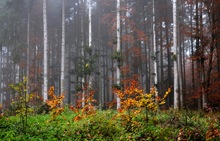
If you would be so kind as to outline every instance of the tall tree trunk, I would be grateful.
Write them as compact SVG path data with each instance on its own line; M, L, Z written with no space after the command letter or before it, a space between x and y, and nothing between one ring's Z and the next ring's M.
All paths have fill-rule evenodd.
M89 12L89 48L92 48L92 17L91 12L92 4L91 0L89 0L89 6L88 4ZM88 80L89 78L88 83L89 88L93 87L92 86L92 77L93 79L92 74L89 74ZM91 65L90 67L92 67Z
M73 78L72 74L68 73L69 77L68 75L68 89L67 94L68 98L67 99L67 103L68 105L73 104L75 104L71 101L73 100L72 97L73 99L72 95L74 86L71 84L73 84L73 80L72 76ZM70 58L72 58L72 45L69 44L67 45L68 47L67 51L68 49L67 57L69 58L68 60L68 66L67 70L70 71L72 68L72 60ZM68 29L70 32L70 25L66 27L68 32ZM69 38L66 40L70 40L70 36Z
M182 91L183 95L181 96L183 96L182 99L182 107L180 108L183 108L183 106L186 106L185 101L183 101L184 99L184 97L186 93L186 58L187 60L186 55L185 49L185 45L183 42L182 52L182 56L181 54L182 62L181 60L182 64L181 62L182 66L181 68L182 72L182 80L183 78L182 83L183 83L182 86ZM181 40L184 42L184 35Z
M4 82L3 84L2 80L3 76L2 67L2 57L3 59L2 54L3 54L2 51L3 46L0 44L0 102L2 105L3 101L3 90L2 90Z
M89 0L89 6L88 4L89 12L89 47L93 46L92 45L92 19L91 12L92 4L91 0Z
M191 59L191 71L192 75L191 76L192 80L191 78L192 84L192 91L189 91L193 93L194 96L195 90L195 77L194 70L195 72L194 67L194 61L195 60ZM193 6L191 3L190 10L190 16L191 14L190 19L190 23L191 25L190 30L191 34L194 34L193 33ZM193 39L192 35L191 35L190 39L191 51L191 55L194 56L194 50Z
M173 0L173 57L174 65L173 69L174 75L174 109L179 109L179 94L178 79L178 64L177 60L178 62L177 56L178 58L177 53L177 1L175 0Z
M61 94L64 94L65 92L65 87L64 82L65 84L65 0L62 0L62 36L61 51L61 72L60 76L61 78L60 82L61 80L61 84L60 87L61 85L60 91L61 89ZM61 105L63 108L64 104L64 100Z
M48 0L43 0L43 27L44 39L43 37L44 41L44 50L43 54L44 52L43 59L43 101L46 102L44 101L48 100L48 41L47 26L47 18L46 1Z
M116 31L117 35L117 46L116 51L119 52L121 51L121 46L120 46L121 44L120 37L121 39L120 34L120 30L121 32L120 27L120 0L117 0L117 24L116 22L117 27ZM120 68L119 64L120 66L119 62L120 64L119 60L117 63L118 63L116 67L116 76L117 82L116 82L119 87L120 84ZM118 95L116 100L117 102L117 108L118 110L121 106L121 103L119 102L121 102L119 97Z
M199 7L198 9L199 4L199 0L196 0L196 13L195 17L196 23L196 55L195 53L196 57L196 61L197 60L196 64L197 68L196 66L197 74L197 80L198 84L197 82L198 92L199 97L198 100L198 110L201 110L202 108L201 97L201 93L199 91L201 83L199 83L201 74L201 70L200 55L201 55L200 46L199 33L200 35L199 30Z
M27 16L27 66L26 70L27 68L26 73L27 77L26 75L27 79L26 86L27 92L25 93L29 94L30 93L29 90L30 90L29 85L29 81L30 77L29 74L30 70L29 72L30 64L30 3L28 0L27 5L28 3L27 10L28 8L27 13L28 11Z
M144 42L144 54L146 59L145 62L146 60L145 65L145 74L144 72L145 77L143 78L145 78L144 82L145 86L143 86L145 93L150 91L150 88L149 77L150 79L149 74L149 62L150 62L148 58L148 55L149 49L147 49L147 45L148 46L146 42ZM143 17L145 20L146 16L146 12L144 12ZM144 31L147 31L146 26L145 24L144 27ZM128 58L127 61L128 63Z
M182 90L183 84L183 79L182 64L182 52L181 37L184 36L180 34L180 26L179 21L177 24L176 22L177 34L178 34L177 37L177 47L176 45L177 49L177 63L178 67L177 65L178 71L178 79L179 95L179 108L183 108L183 88ZM179 20L180 22L180 20L179 16L175 16L179 18L178 22ZM177 15L177 10L176 13Z
M163 57L163 33L162 22L160 22L160 68L161 66L160 73L160 92L159 90L160 93L163 92L164 88L164 69L163 65L164 67L163 60L164 62Z
M82 9L81 14L81 57L83 58L85 57L84 52L84 9L85 11L84 6L84 0L81 0ZM85 105L85 92L84 88L85 84L85 77L84 70L82 70L82 79L81 81L82 85L81 83L82 87L82 107L86 106ZM81 64L83 69L84 69L83 62L80 62L83 64Z
M172 70L171 63L171 55L170 48L169 43L170 45L169 34L169 30L168 32L169 28L167 20L165 23L166 29L166 39L167 51L168 69L167 67L168 75L168 87L171 87L172 83L172 79L170 78L172 78L171 71ZM168 95L168 104L171 105L172 105L173 101L173 97L172 95ZM166 17L168 18L168 13Z
M153 47L154 55L153 59L154 63L154 71L153 76L154 74L153 78L154 76L154 84L156 95L155 95L157 98L158 94L158 81L157 77L158 79L157 68L157 52L156 37L156 28L155 13L155 0L153 0Z
M205 66L204 62L205 64L204 52L205 48L204 43L203 28L203 21L202 16L198 16L200 17L199 21L200 19L200 30L201 46L200 58L201 73L201 80L202 96L202 108L206 108L204 107L208 105L206 105L206 101L205 86L206 88L205 79ZM200 4L200 15L202 15L203 14L202 9L202 4Z

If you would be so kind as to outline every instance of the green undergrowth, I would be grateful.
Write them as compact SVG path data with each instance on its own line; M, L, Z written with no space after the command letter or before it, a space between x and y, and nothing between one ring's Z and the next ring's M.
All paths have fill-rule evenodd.
M145 113L140 113L134 117L129 117L128 122L122 118L117 116L118 115L117 111L112 110L98 111L95 114L89 115L80 120L73 120L77 115L71 111L65 109L61 116L59 116L54 120L50 121L50 114L34 115L28 115L27 127L25 132L21 132L22 126L19 119L19 116L1 117L0 120L0 140L5 141L75 141L123 141L137 141L145 140L172 141L180 140L178 141L189 140L211 140L216 141L220 140L220 114L216 113L211 113L207 114L194 111L178 111L172 110L164 111L160 111L156 113L148 113L148 121L145 120Z

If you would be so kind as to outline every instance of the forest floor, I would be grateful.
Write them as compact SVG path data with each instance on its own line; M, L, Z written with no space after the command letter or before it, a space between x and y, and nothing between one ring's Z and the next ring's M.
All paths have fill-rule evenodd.
M207 113L187 110L183 111L177 111L172 109L165 111L159 111L156 113L151 112L145 113L139 113L136 115L128 113L119 113L114 110L104 110L100 111L98 110L91 114L85 115L81 113L75 113L67 108L59 115L45 114L33 114L26 117L20 115L7 117L5 116L0 117L0 141L12 141L16 140L21 141L82 141L88 141L92 140L97 141L139 141L144 140L169 141L202 140L207 140L220 141L220 113Z

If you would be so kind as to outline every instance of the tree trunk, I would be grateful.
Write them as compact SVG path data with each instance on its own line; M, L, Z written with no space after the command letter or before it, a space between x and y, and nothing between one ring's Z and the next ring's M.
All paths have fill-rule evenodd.
M84 52L84 9L85 11L84 6L84 0L81 0L82 9L81 14L81 57L83 58L85 57ZM81 71L83 71L82 74L82 81L81 79L82 85L81 83L82 87L82 107L86 106L85 105L85 92L84 88L85 84L85 77L84 70ZM82 61L81 64L83 69L84 68L83 64L84 65Z
M60 76L61 78L60 82L61 80L61 83L60 87L61 85L60 91L61 89L61 95L65 93L65 84L64 86L65 80L65 0L62 0L62 36L61 51L61 72ZM64 102L65 102L63 98L63 102L61 104L62 108L64 106Z
M201 68L200 64L201 66L200 59L201 52L200 49L200 44L199 35L200 37L199 28L199 7L198 9L199 4L199 0L196 0L196 13L195 17L196 23L196 54L195 52L197 62L196 62L197 78L197 88L198 94L197 94L199 98L198 99L198 110L201 110L202 108L201 97L201 93L199 92L200 90L199 91L201 84L200 82L199 84L201 73Z
M175 0L173 0L173 54L174 68L173 66L174 74L174 109L179 109L179 94L178 79L178 64L177 60L178 62L177 56L178 58L177 53L177 1Z
M177 34L178 34L177 37L178 38L177 41L177 63L178 67L177 65L178 71L178 79L179 95L179 108L183 108L183 88L182 90L183 84L183 79L182 64L182 50L181 37L184 36L180 34L180 26L179 22L177 24L176 22ZM178 21L180 21L180 17L179 19ZM175 16L178 17L180 16ZM176 13L177 15L177 12Z
M43 59L43 100L44 102L48 100L48 41L47 26L47 18L46 1L48 0L43 0L43 27L44 39L43 37L44 43L44 50L43 54L44 52Z
M191 76L192 80L191 78L192 84L192 90L189 92L193 93L194 96L195 93L195 77L194 70L195 72L194 67L195 69L194 65L194 61L195 60L191 59L191 71L192 75ZM190 25L191 23L190 27L191 25L190 29L191 35L193 32L193 7L191 4L190 9L190 16L191 14L190 19ZM193 39L192 34L190 38L191 51L191 55L194 56L194 50Z
M29 94L30 93L29 90L30 92L29 83L30 76L29 75L30 61L30 56L29 58L30 54L30 3L29 1L28 1L27 5L28 3L27 10L28 8L27 13L28 11L27 16L27 66L26 70L27 68L26 73L27 77L26 75L27 79L26 86L27 92L25 93Z
M201 73L201 80L202 96L202 108L206 108L204 107L207 106L206 102L205 85L206 87L205 80L205 66L204 62L205 64L204 51L205 50L204 43L203 28L203 21L202 16L198 16L200 17L199 21L200 19L200 30L201 46L201 50L199 60L200 58ZM203 13L202 10L202 6L200 3L200 15L204 14Z
M117 46L116 51L119 52L121 51L121 46L120 46L121 44L120 37L121 39L120 34L120 0L117 0L117 24L116 22L117 28L117 32L116 30L117 36ZM120 83L120 65L119 67L120 63L119 65L120 62L116 62L118 63L116 67L116 77L117 81L116 79L117 82L116 82L119 87ZM116 99L117 103L117 108L118 110L121 106L120 99L118 95Z
M154 79L154 85L156 94L155 95L157 98L158 94L158 81L157 76L158 78L157 69L157 52L156 37L156 28L155 13L155 0L153 0L153 48L154 54L153 58L154 64L154 71L153 75Z
M164 58L163 53L163 33L162 22L160 22L160 68L161 66L160 71L160 92L159 90L160 93L164 91L164 68L163 65L164 67L163 61L164 63L163 56Z
M2 67L3 62L2 64L2 57L3 59L2 54L3 56L2 49L3 47L0 43L0 102L2 105L3 101L3 92L2 87L3 89L3 84L4 84L2 80L3 76Z

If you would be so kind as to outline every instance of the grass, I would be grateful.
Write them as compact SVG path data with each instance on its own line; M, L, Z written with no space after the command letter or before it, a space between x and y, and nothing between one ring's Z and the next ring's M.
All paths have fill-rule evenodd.
M191 140L211 140L215 141L220 140L220 113L211 113L207 114L194 111L178 111L172 110L164 111L160 111L156 114L152 113L149 113L149 119L147 123L144 119L144 113L140 113L138 116L129 118L129 120L125 120L117 116L117 112L113 110L97 111L95 114L86 116L86 117L80 120L75 121L73 120L76 115L71 110L66 110L62 113L63 117L60 116L55 119L57 120L50 121L50 114L34 115L28 115L28 123L25 132L21 132L21 124L18 116L2 117L0 119L0 140L9 141L26 141L74 141L85 141L89 140L100 141L117 141L156 140L160 141Z

